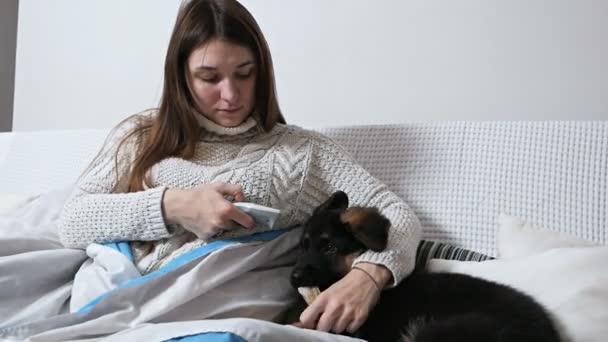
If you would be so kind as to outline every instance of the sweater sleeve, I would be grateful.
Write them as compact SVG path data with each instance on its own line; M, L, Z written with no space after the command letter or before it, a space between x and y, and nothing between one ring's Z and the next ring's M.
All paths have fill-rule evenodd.
M375 207L391 221L387 246L385 250L381 252L367 251L354 260L353 265L362 262L368 262L385 266L393 275L393 287L414 270L416 251L422 235L421 224L414 212L406 203L386 186L355 162L348 152L329 138L319 134L315 136L313 154L309 171L309 178L312 183L312 188L325 193L323 201L338 189L348 193L350 206L364 206Z
M140 192L126 193L126 186L121 185L121 181L130 169L136 144L134 139L128 139L122 147L115 162L115 155L120 141L133 127L135 119L131 119L121 125L110 134L99 154L77 182L61 213L58 225L58 231L61 242L67 247L74 248L84 248L91 243L103 243L116 241L135 240L149 241L164 238L170 235L164 221L162 210L162 199L165 187L148 189Z

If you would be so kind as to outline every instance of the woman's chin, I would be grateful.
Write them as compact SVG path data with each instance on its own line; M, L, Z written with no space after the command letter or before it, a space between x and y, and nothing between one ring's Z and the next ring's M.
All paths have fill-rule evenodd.
M232 128L237 127L242 124L245 120L243 119L227 119L223 120L219 120L218 124L223 127L228 128Z
M218 117L216 121L216 123L222 126L227 128L231 128L236 127L242 124L247 118L247 116L239 115L223 115L219 117Z

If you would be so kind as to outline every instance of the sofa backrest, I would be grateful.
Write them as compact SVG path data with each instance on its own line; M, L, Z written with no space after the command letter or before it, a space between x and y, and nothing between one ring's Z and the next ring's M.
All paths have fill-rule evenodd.
M493 255L497 254L495 243L498 216L503 213L518 217L534 225L567 233L604 244L608 241L608 121L582 122L448 122L331 128L322 131L345 147L363 166L387 185L415 209L425 229L425 238L445 241Z
M57 130L4 133L0 134L0 192L19 193L39 193L53 189L73 183L92 160L102 146L109 131L105 129L83 129L81 130Z
M571 234L600 243L608 242L608 121L590 122L446 122L393 125L333 127L320 130L342 145L361 164L413 207L423 224L426 238L442 241L494 255L498 214L504 213L519 217L535 225ZM0 192L32 193L45 191L74 182L98 151L109 131L102 129L29 132L0 134Z

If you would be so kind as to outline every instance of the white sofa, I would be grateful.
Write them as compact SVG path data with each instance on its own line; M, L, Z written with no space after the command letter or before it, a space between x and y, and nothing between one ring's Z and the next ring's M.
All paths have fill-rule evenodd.
M605 285L608 281L608 247L588 248L589 242L605 245L608 239L608 121L590 122L452 122L370 126L350 126L327 128L322 131L343 145L361 164L403 198L414 208L422 222L426 239L437 240L501 258L481 263L446 260L432 260L428 265L430 270L466 273L509 284L530 294L550 310L568 340L601 342L608 340L608 289ZM102 145L108 129L4 133L0 135L0 208L33 195L70 186ZM527 230L498 218L502 214L510 215L547 230ZM576 236L578 241L554 235L551 230ZM576 248L560 249L565 246L581 246Z
M359 162L409 203L415 210L422 221L427 239L439 240L491 255L496 255L497 217L502 213L516 216L536 225L571 234L604 245L608 240L608 121L567 122L451 122L392 125L331 127L321 130L343 145ZM105 139L108 130L68 130L0 133L0 199L44 192L73 182L95 154Z

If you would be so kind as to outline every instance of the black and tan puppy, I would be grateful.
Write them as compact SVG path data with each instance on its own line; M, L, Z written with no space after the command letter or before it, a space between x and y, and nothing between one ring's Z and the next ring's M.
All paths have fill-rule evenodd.
M548 313L532 298L507 286L460 274L426 273L422 270L416 270L413 274L401 282L397 287L383 291L379 301L357 334L361 338L372 342L409 341L463 341L545 342L560 341L559 335ZM367 250L381 251L386 247L390 221L373 208L348 208L348 196L343 192L337 192L317 208L304 227L297 262L291 276L291 284L296 288L318 286L322 291L348 273L353 259Z

